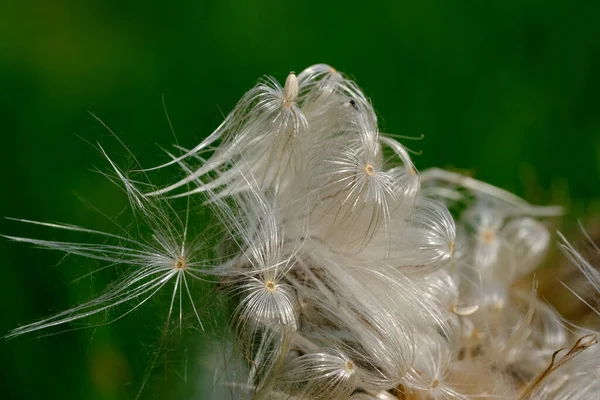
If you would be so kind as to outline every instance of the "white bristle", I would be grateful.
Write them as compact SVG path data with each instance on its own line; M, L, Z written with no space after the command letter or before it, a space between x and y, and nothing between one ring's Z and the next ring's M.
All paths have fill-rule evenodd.
M433 169L418 173L410 155L417 153L400 142L410 138L382 134L371 102L356 84L329 65L319 64L288 75L283 86L273 78L265 78L244 95L220 126L199 144L177 156L167 152L172 161L157 167L137 170L145 178L154 170L175 166L172 184L160 188L133 179L105 155L113 171L108 177L122 186L136 217L119 235L65 224L19 221L101 239L97 243L33 239L10 235L6 238L95 260L110 266L126 266L130 269L95 298L46 319L13 329L7 338L82 320L118 309L121 313L108 322L137 309L160 291L169 290L166 328L176 310L183 330L183 305L203 328L200 316L227 311L231 322L222 342L228 342L228 358L215 369L220 387L210 396L208 387L198 398L240 398L306 400L315 399L391 400L510 399L596 399L600 390L600 352L593 327L581 327L566 321L536 293L538 286L524 279L541 265L552 241L545 219L562 213L561 207L537 207L503 190L455 172ZM586 294L571 288L571 292L600 316L589 297L600 292L600 273L560 235L560 248L589 281ZM199 198L215 218L201 235L190 224L190 201ZM209 282L211 293L196 293L191 281ZM183 214L177 211L175 196L189 200Z

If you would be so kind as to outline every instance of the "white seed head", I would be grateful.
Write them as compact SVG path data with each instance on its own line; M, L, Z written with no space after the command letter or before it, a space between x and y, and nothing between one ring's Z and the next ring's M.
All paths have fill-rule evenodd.
M286 399L434 399L520 398L587 399L598 395L600 364L593 325L581 329L564 321L558 312L533 293L520 291L515 284L538 267L552 241L544 218L561 214L560 207L536 207L505 191L458 173L436 169L417 171L403 137L383 134L370 100L354 82L325 63L288 75L283 85L267 76L245 94L222 123L200 143L187 149L177 146L182 155L167 153L171 161L157 167L126 173L108 158L112 171L108 178L120 182L141 227L116 234L69 225L21 221L103 239L93 243L7 237L14 240L89 258L110 266L125 266L130 269L92 300L35 323L15 329L8 338L124 308L126 315L169 286L168 320L179 303L180 330L183 317L181 303L185 301L201 325L196 303L223 294L230 309L232 347L241 367L225 384L235 389L237 398ZM215 216L207 242L219 245L199 246L190 233L199 229L189 222L194 215L164 195L190 198L200 196L205 208ZM560 247L588 281L585 293L571 287L573 295L592 309L590 292L600 293L600 272L561 236ZM138 171L149 177L152 171L175 166L172 184L161 188L129 178ZM195 293L191 279L212 283L210 295ZM592 336L574 337L585 329ZM215 307L207 303L206 313Z

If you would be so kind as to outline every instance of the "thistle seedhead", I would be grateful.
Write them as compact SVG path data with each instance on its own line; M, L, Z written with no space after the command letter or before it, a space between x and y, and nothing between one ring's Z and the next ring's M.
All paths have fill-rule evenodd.
M113 234L74 226L23 221L47 227L99 236L116 244L50 241L7 236L11 239L130 268L130 272L90 301L49 318L11 331L10 337L76 321L123 304L131 304L124 314L131 312L169 284L173 287L168 315L170 319L176 300L187 296L200 325L200 316L189 280L210 281L217 293L232 301L230 331L236 344L218 376L226 377L222 384L237 389L233 398L280 399L424 400L497 398L526 399L586 399L597 393L600 371L595 333L577 338L555 310L537 297L536 291L517 290L514 283L536 269L551 243L546 220L563 212L559 207L536 207L505 191L455 172L433 169L418 172L401 137L381 133L373 106L355 83L329 65L319 64L288 75L283 86L274 78L266 77L244 95L220 126L199 144L179 156L167 153L173 160L143 173L175 166L181 179L161 189L146 185L144 190L111 160L107 160L149 235ZM189 236L189 206L182 217L168 197L199 197L217 218L221 240L216 251ZM593 289L600 292L600 274L561 236L560 248L579 268ZM210 398L211 388L203 388L200 398ZM227 371L242 364L244 373Z

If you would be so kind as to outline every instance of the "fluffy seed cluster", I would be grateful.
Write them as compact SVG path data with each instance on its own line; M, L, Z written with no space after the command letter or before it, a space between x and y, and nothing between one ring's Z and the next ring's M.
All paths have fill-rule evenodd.
M95 259L110 265L128 265L131 269L95 299L44 320L14 329L10 337L70 322L119 306L131 312L167 286L172 292L168 318L172 317L175 303L188 298L192 310L202 325L189 280L210 280L236 302L230 325L236 340L235 353L244 375L229 370L233 362L219 367L217 386L227 387L232 398L281 399L508 399L588 399L598 395L600 366L595 334L571 327L532 290L517 290L513 284L537 268L552 240L544 220L562 213L559 207L536 207L505 191L457 173L436 169L418 173L402 140L410 139L380 133L374 108L356 84L328 65L319 64L287 77L283 86L270 77L246 93L220 126L201 143L160 166L143 171L173 167L185 177L166 187L150 189L133 180L109 160L145 230L151 230L151 236L106 233L70 225L35 223L43 226L95 235L119 244L63 242L13 237L8 238ZM218 217L224 231L218 257L209 260L202 240L188 236L188 215L179 215L172 203L176 197L201 198ZM565 241L561 246L599 290L599 274ZM214 389L205 387L205 398Z

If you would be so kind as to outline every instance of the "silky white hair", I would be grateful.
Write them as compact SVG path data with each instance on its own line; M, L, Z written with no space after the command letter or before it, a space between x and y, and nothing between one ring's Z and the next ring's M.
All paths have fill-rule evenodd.
M128 272L94 299L40 321L18 327L5 336L12 337L80 320L118 306L129 306L121 316L135 310L168 285L172 290L167 320L171 319L178 297L180 326L184 296L202 329L202 319L189 280L209 281L235 303L231 315L232 344L225 363L215 366L215 388L204 388L200 398L223 398L227 392L234 398L287 399L547 399L589 399L600 394L600 364L595 333L572 329L534 291L515 289L514 282L537 269L552 242L546 221L562 213L561 207L537 207L503 190L455 172L433 169L418 173L402 138L380 132L372 104L355 83L327 64L319 64L287 77L283 86L274 77L265 78L244 95L222 124L199 144L170 157L171 161L142 171L146 177L157 169L170 169L174 175L184 174L172 184L162 187L143 185L129 177L105 154L143 228L151 232L149 238L103 232L66 224L54 224L20 220L40 226L83 233L103 239L100 243L66 242L6 236L10 239L98 260L108 265L128 265ZM174 197L199 198L221 224L220 252L201 237L188 237L189 207L182 216L172 204ZM595 291L600 291L600 274L561 236L560 248L581 270Z

